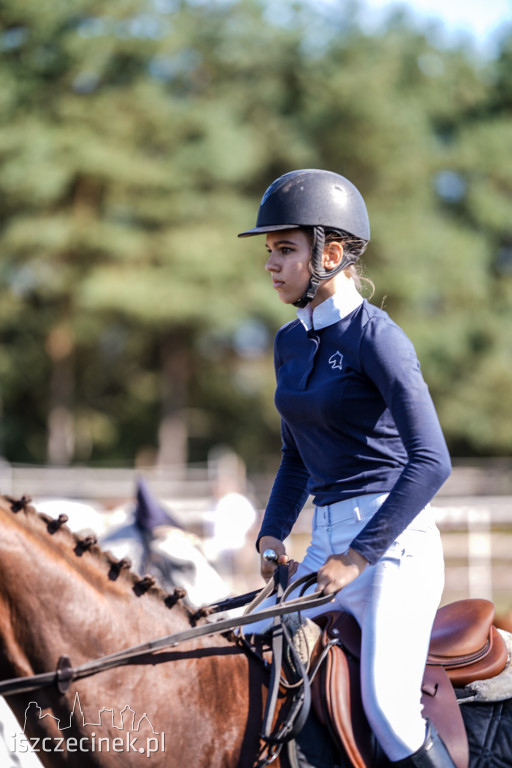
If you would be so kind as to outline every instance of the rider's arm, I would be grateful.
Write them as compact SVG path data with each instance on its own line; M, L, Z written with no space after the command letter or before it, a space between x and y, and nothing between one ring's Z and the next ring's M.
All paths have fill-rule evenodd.
M309 475L296 448L292 437L284 421L282 427L283 446L281 462L274 481L272 489L256 544L257 550L261 551L259 544L261 537L270 536L282 542L289 534L309 495L307 488Z
M404 333L393 323L370 323L365 330L365 336L360 351L362 368L379 390L393 417L408 455L408 461L385 502L359 535L351 542L351 546L373 564L377 561L398 536L430 501L450 474L451 464L449 455L434 406L424 379L412 344Z

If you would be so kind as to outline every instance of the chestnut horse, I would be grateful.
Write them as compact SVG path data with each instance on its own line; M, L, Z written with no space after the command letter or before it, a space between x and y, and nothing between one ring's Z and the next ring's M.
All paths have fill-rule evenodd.
M122 666L76 681L62 694L55 685L5 697L42 763L53 768L136 768L147 763L152 768L249 768L258 763L262 717L269 683L267 670L259 659L246 652L235 640L222 634L190 640L177 648L159 652L157 664L151 653ZM68 656L72 667L159 637L190 629L191 612L178 601L176 605L157 587L134 574L90 541L81 542L68 528L35 511L25 499L18 502L0 496L0 680L54 672L61 656ZM17 742L12 753L25 751L28 745ZM274 767L288 765L283 749L282 761L274 760Z

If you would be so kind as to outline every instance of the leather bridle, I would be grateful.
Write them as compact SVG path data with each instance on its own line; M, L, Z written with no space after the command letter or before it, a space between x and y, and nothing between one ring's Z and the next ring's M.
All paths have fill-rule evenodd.
M333 599L333 595L325 595L320 592L315 592L310 595L305 595L292 599L283 599L275 605L260 611L204 624L176 633L164 636L90 661L75 667L71 666L68 656L61 656L55 671L18 678L0 682L0 696L29 692L55 684L61 692L65 692L71 683L109 669L122 666L143 656L177 646L189 640L228 632L249 624L324 605ZM311 574L289 585L295 589L303 582L313 584L316 580L316 574ZM228 599L212 606L214 612L222 606L221 610L235 607ZM247 602L256 594L253 592L234 598L233 603L240 606L240 601L246 596ZM160 659L156 653L152 661L156 664L169 659L164 658ZM289 594L290 588L283 592L283 597Z

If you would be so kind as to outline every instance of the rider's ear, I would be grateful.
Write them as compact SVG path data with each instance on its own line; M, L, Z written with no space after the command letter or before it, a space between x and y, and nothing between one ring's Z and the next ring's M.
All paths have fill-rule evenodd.
M343 246L341 242L337 241L332 241L325 246L322 258L323 267L327 270L335 269L341 263L343 256Z

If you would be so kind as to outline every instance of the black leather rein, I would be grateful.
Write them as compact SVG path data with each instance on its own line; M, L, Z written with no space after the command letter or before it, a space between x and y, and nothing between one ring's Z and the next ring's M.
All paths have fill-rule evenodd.
M88 677L103 671L121 666L132 660L153 652L175 647L182 643L192 639L224 633L255 622L324 605L333 599L333 595L325 595L319 591L314 593L283 601L269 608L240 616L212 622L170 635L163 636L139 645L130 647L124 650L92 660L76 667L72 667L67 656L61 656L55 671L8 680L0 683L0 696L30 692L47 686L56 685L62 694L73 681ZM293 583L293 589L303 584L303 590L316 582L316 574L311 574ZM155 655L154 662L166 661ZM223 605L226 609L228 601L223 601ZM241 598L233 598L239 602Z

